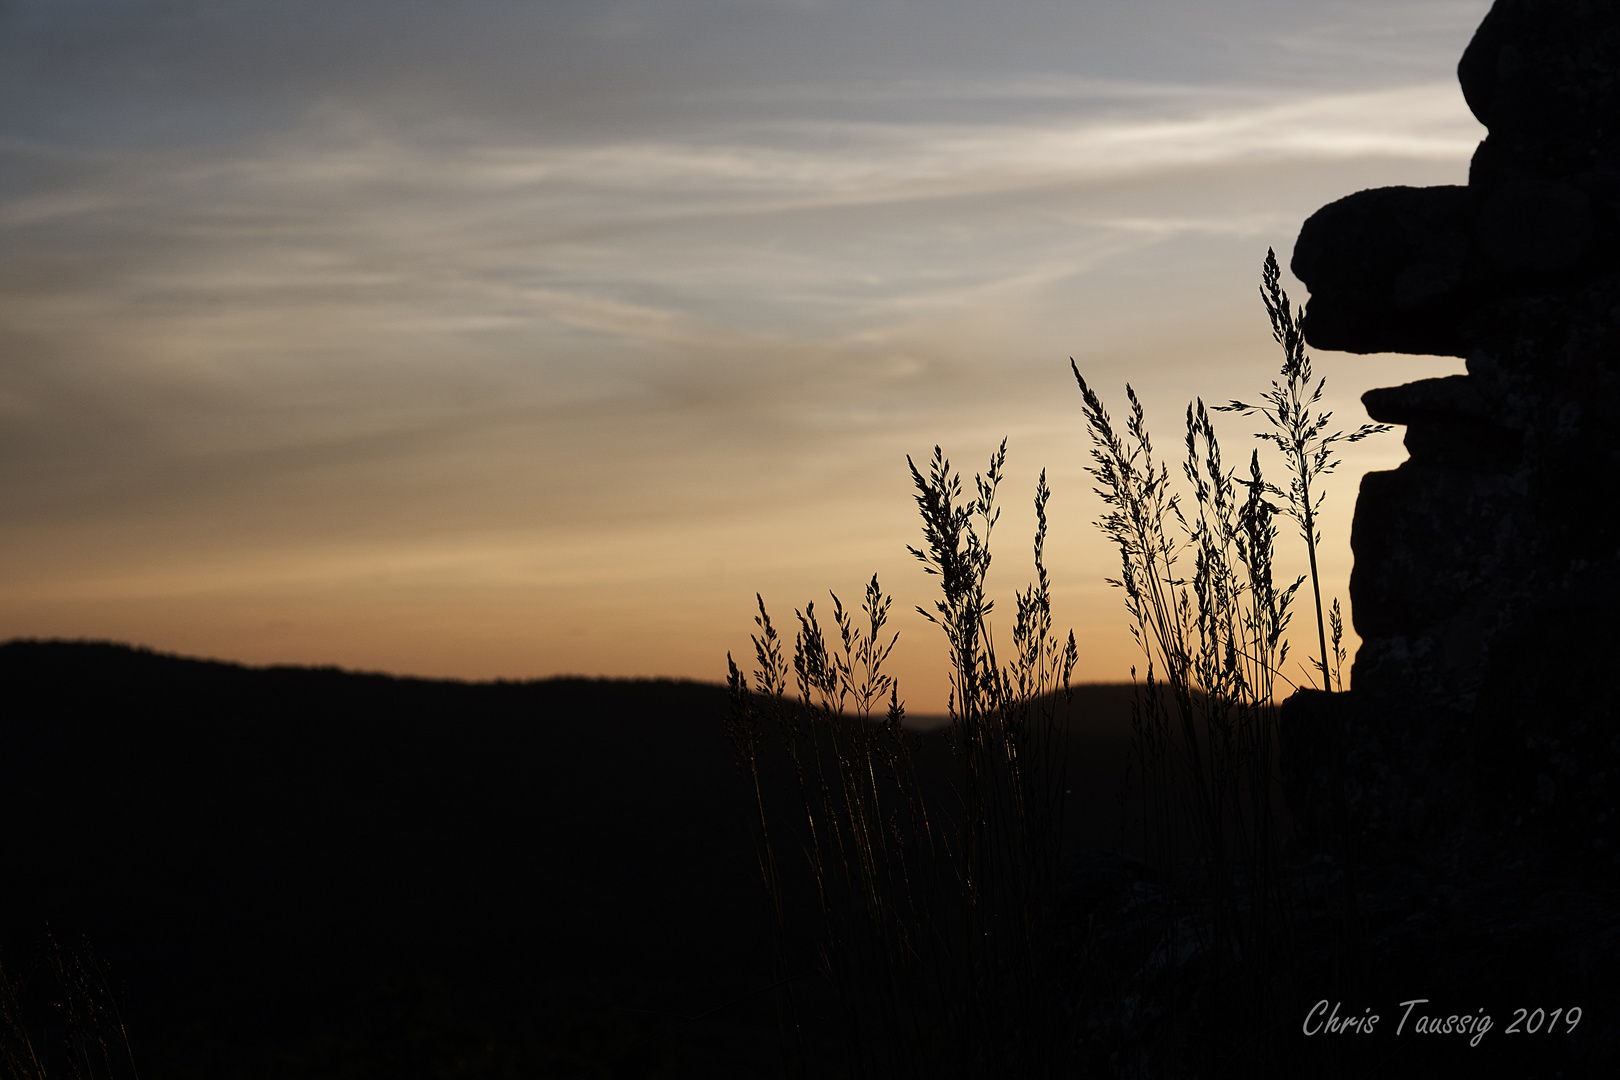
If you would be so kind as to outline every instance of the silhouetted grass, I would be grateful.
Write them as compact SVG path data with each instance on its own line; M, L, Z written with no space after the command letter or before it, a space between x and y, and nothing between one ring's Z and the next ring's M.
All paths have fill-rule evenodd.
M1307 548L1320 648L1317 664L1325 692L1335 689L1330 674L1342 685L1342 620L1336 598L1332 607L1333 651L1329 653L1316 551L1321 538L1317 520L1325 494L1311 485L1338 467L1333 448L1339 442L1353 443L1391 429L1387 424L1365 423L1349 434L1340 431L1326 433L1332 413L1313 411L1320 402L1325 385L1325 377L1312 386L1313 374L1309 357L1304 351L1305 307L1293 314L1288 296L1280 283L1280 271L1273 249L1268 251L1262 274L1261 292L1275 339L1285 352L1280 382L1274 380L1262 397L1263 406L1250 405L1236 399L1216 409L1247 415L1259 412L1273 430L1256 434L1256 438L1275 445L1284 457L1291 477L1287 491L1267 484L1266 491L1286 500L1286 512L1295 520Z
M1165 911L1166 963L1176 968L1196 959L1202 978L1224 989L1200 1010L1199 1027L1269 1031L1280 1015L1275 976L1289 947L1290 899L1281 866L1282 842L1276 772L1277 674L1285 658L1289 608L1303 578L1281 587L1274 578L1275 513L1255 454L1244 482L1223 466L1213 426L1201 400L1188 407L1182 476L1193 494L1189 504L1173 488L1170 468L1156 457L1141 402L1127 386L1131 409L1123 435L1116 428L1099 396L1073 367L1093 444L1092 474L1107 511L1097 524L1119 551L1122 572L1109 582L1124 591L1133 636L1144 653L1145 669L1133 715L1133 786L1149 860L1174 887ZM1180 995L1162 992L1160 1005L1175 1027L1183 1022ZM1241 1023L1221 1014L1240 1001ZM1174 1039L1204 1037L1188 1030ZM1251 1054L1263 1060L1264 1045Z
M1125 1075L1158 1070L1288 1075L1280 1032L1294 1004L1302 884L1284 860L1287 820L1277 776L1277 729L1291 607L1307 575L1279 582L1275 566L1278 514L1292 516L1305 539L1316 609L1323 687L1342 686L1343 620L1337 599L1324 619L1316 557L1323 495L1315 481L1338 465L1331 448L1384 430L1380 424L1329 434L1300 330L1269 251L1260 290L1285 362L1259 408L1235 401L1222 409L1263 414L1275 430L1260 436L1282 451L1292 479L1285 490L1265 480L1257 450L1243 478L1224 465L1210 412L1200 399L1187 406L1183 458L1175 471L1156 455L1141 402L1127 385L1130 412L1122 431L1071 360L1092 445L1091 473L1105 509L1098 525L1120 554L1119 586L1144 660L1134 703L1127 789L1143 851L1163 886L1146 931L1157 950L1103 988L1091 973L1065 970L1055 903L1062 865L1064 736L1054 703L1076 664L1074 640L1053 636L1045 556L1047 487L1043 473L1036 490L1035 582L1018 594L1009 661L997 656L986 582L1007 444L1003 442L968 494L938 447L925 470L909 460L925 541L911 552L940 586L940 597L920 612L944 632L949 649L951 797L944 802L918 784L898 690L881 669L895 638L883 636L891 601L872 578L856 621L833 596L835 633L825 631L807 604L789 652L760 599L752 681L730 661L730 736L754 792L762 876L777 920L780 970L789 979L795 927L785 857L804 861L814 893L816 964L841 1001L850 1067L859 1076L1068 1076L1083 1064ZM798 797L792 828L771 821L759 763L772 730L788 750ZM811 1067L791 1046L783 1058L789 1074ZM782 996L783 1033L795 1030L791 994ZM1112 946L1084 934L1091 956ZM1167 986L1165 970L1197 986Z
M37 955L16 966L0 962L0 1080L138 1080L134 1057L106 968L85 941L65 950L49 932Z
M1315 380L1303 345L1304 310L1293 314L1273 251L1268 252L1262 271L1261 296L1285 360L1259 408L1234 400L1220 411L1260 412L1274 429L1256 436L1280 450L1291 479L1286 490L1265 480L1257 451L1251 454L1246 480L1223 465L1216 433L1202 399L1187 406L1181 494L1173 488L1170 467L1156 457L1143 409L1129 385L1130 414L1122 434L1071 360L1093 445L1092 475L1106 511L1097 524L1120 553L1121 575L1109 583L1121 588L1146 665L1133 716L1132 778L1148 858L1174 887L1165 912L1169 964L1197 958L1207 991L1199 1003L1161 992L1170 1032L1158 1039L1160 1063L1208 1072L1217 1059L1231 1075L1290 1075L1290 1045L1284 1036L1302 973L1302 924L1325 913L1304 908L1306 897L1326 898L1321 881L1312 886L1284 858L1288 821L1279 790L1277 738L1290 609L1305 575L1283 585L1275 574L1277 514L1293 518L1306 545L1321 650L1315 664L1325 689L1342 688L1343 620L1337 599L1324 621L1316 554L1323 494L1314 484L1338 465L1332 448L1388 429L1369 423L1348 434L1326 431L1332 414L1317 411L1326 380ZM1343 878L1330 923L1344 923L1348 887Z
M1055 692L1066 690L1077 655L1072 637L1062 644L1053 632L1044 551L1047 490L1043 475L1036 490L1035 581L1018 596L1009 660L996 655L986 583L1005 443L964 500L961 481L937 447L926 473L912 466L925 543L912 552L941 584L941 597L924 614L946 633L952 663L948 740L953 763L949 800L924 790L914 760L919 737L906 729L898 689L881 667L896 639L885 632L891 603L875 577L867 584L858 619L833 595L833 631L824 630L812 604L797 612L790 676L786 646L760 599L752 681L730 662L731 712L728 727L759 807L760 868L781 927L784 975L789 951L781 857L794 853L808 866L817 909L816 957L841 1006L850 1069L858 1076L1062 1075L1071 1043L1051 944L1063 823L1063 735ZM772 830L758 782L762 742L773 728L790 758L799 801L791 831ZM790 1068L810 1068L793 1047L788 1048ZM784 992L784 1029L791 1025L792 994Z

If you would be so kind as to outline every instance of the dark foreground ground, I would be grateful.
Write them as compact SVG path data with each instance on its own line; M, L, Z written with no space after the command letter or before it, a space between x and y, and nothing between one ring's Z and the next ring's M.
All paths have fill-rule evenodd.
M0 649L0 960L25 1002L49 999L47 932L71 952L83 940L107 966L142 1076L150 1078L779 1076L774 1000L769 927L748 829L749 805L722 730L724 688L701 683L564 680L473 685L297 668L257 669L164 656L114 645L12 642ZM1071 847L1117 844L1129 687L1078 688L1071 759Z

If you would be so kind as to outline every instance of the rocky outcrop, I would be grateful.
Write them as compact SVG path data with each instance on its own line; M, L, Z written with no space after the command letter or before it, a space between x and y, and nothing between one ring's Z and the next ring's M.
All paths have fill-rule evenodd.
M1620 733L1610 667L1620 650L1620 77L1620 5L1594 0L1497 0L1462 58L1458 73L1468 105L1490 132L1474 156L1467 186L1365 190L1325 207L1304 223L1291 266L1312 292L1306 339L1317 348L1366 353L1388 351L1464 356L1467 374L1371 391L1362 399L1373 419L1405 426L1409 459L1395 471L1369 474L1362 483L1352 534L1355 563L1350 589L1360 646L1348 696L1302 695L1285 712L1282 754L1289 799L1310 843L1354 844L1363 858L1420 860L1455 868L1529 859L1539 874L1620 877Z
M1353 522L1352 614L1361 637L1349 693L1300 690L1283 708L1279 758L1294 842L1279 863L1154 867L1094 853L1065 867L1065 947L1082 977L1072 995L1094 1073L1124 1076L1615 1076L1620 1061L1620 723L1613 684L1620 654L1620 4L1609 0L1497 0L1458 67L1468 104L1488 129L1465 186L1365 190L1323 208L1303 225L1291 266L1312 292L1305 336L1316 349L1463 356L1467 373L1370 391L1362 398L1372 419L1406 427L1407 462L1364 477ZM1414 1039L1394 1019L1414 1000L1495 1024L1483 1041ZM1352 1018L1383 1013L1377 1035L1314 1037L1310 1017L1330 1007ZM1555 1036L1527 1034L1556 1008L1567 1018Z

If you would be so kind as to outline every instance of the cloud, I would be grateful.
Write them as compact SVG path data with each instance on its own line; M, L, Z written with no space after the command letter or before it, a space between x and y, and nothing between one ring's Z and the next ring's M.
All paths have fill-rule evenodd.
M409 177L419 186L476 197L502 197L575 216L599 206L637 220L692 213L756 214L858 203L1013 191L1035 185L1106 180L1145 172L1205 167L1236 161L1300 159L1325 160L1371 156L1450 160L1468 156L1483 134L1453 82L1436 82L1348 94L1241 93L1212 94L1193 88L1144 87L1142 94L1160 103L1159 116L1099 121L1080 115L1038 123L996 123L787 121L690 132L690 138L440 147L375 145L305 156L278 152L270 161L245 161L239 168L271 182L316 185L375 183L385 177Z
M0 225L11 242L0 256L0 326L53 347L54 361L0 387L14 416L43 401L86 403L35 421L46 426L111 415L156 457L245 454L271 469L349 447L379 454L478 417L604 401L706 408L715 415L784 397L835 415L819 397L843 379L851 389L905 370L914 395L969 376L964 320L971 311L1032 311L1098 268L1179 236L1255 236L1292 227L1276 208L1201 208L1222 169L1254 172L1374 158L1459 166L1480 132L1453 87L1441 82L1317 96L1114 83L1110 95L1155 103L1145 117L1072 115L1025 123L798 121L700 126L681 137L483 143L373 129L356 110L323 110L302 128L220 147L166 148L83 163L70 186L0 199Z
M174 648L269 601L328 620L328 642L410 616L406 602L346 622L396 580L422 592L466 626L505 583L528 588L541 624L557 589L593 590L626 620L656 582L662 610L700 609L827 568L858 584L877 534L903 558L906 456L940 442L972 457L1011 431L1020 464L1042 455L1083 495L1066 357L1114 385L1132 379L1154 408L1176 410L1213 375L1271 364L1252 289L1264 247L1287 245L1304 214L1357 186L1458 181L1480 133L1450 76L1468 4L1111 3L929 6L808 3L282 5L18 4L0 20L0 146L0 521L12 607L0 606L0 632L145 625L118 604L150 603ZM1379 21L1415 27L1387 63L1375 59ZM420 659L443 637L427 620L409 634ZM618 623L601 637L656 639L649 625ZM724 636L712 626L676 635L705 650ZM1335 373L1332 387L1354 409L1355 379ZM579 592L565 609L573 619L599 601Z

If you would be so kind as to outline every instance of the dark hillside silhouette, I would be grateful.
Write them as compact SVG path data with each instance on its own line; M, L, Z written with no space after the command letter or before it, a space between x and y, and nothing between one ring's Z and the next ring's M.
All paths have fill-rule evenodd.
M581 680L467 684L299 668L255 669L100 644L13 642L0 647L0 676L7 702L0 724L0 962L25 975L47 928L64 943L86 939L111 968L142 1074L156 1077L758 1075L774 1069L777 1038L770 994L746 996L769 981L766 911L748 837L747 801L722 730L724 687L690 682ZM1115 800L1129 688L1080 688L1076 705L1092 721L1074 754L1076 843L1105 843L1119 833Z
M438 1052L477 1053L484 1023L547 1044L529 1049L562 1065L615 1032L546 1031L609 1004L658 1010L717 1004L748 974L754 898L730 812L731 776L710 716L724 701L718 689L698 684L558 682L477 686L289 668L259 670L159 656L112 646L13 643L0 650L0 668L12 706L0 732L6 931L52 926L59 935L87 935L127 982L138 1052L157 1056L166 1073L189 1065L197 1075L225 1075L281 1052L302 1066L361 1059L392 1075L413 1057L427 1076Z

